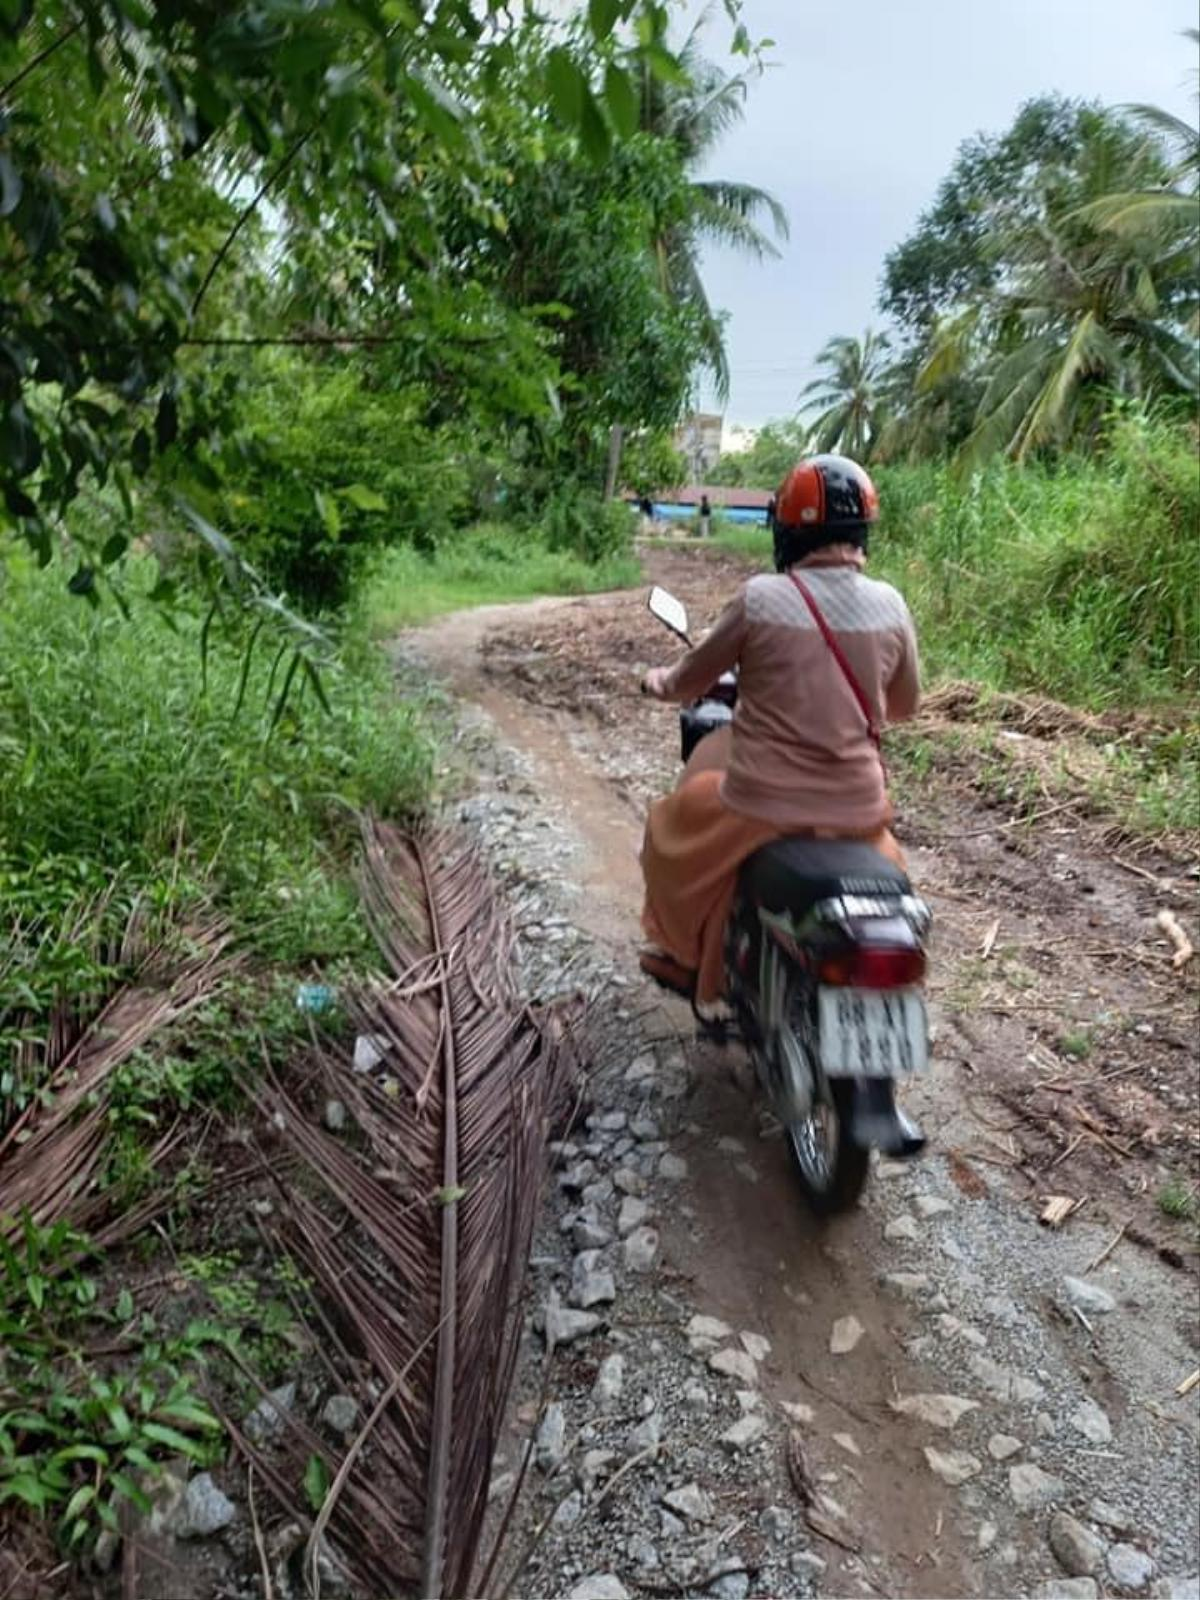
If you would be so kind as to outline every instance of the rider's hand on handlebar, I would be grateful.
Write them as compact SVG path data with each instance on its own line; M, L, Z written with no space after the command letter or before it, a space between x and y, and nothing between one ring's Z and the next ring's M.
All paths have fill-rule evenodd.
M648 670L643 679L641 687L643 694L661 700L666 698L666 682L669 675L669 669L661 667L656 667Z

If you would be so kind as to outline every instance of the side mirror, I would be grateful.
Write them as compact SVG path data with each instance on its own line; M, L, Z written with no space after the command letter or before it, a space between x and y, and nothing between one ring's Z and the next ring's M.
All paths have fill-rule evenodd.
M656 586L650 592L647 604L652 615L686 643L690 644L688 633L688 617L686 608L682 602L663 588Z

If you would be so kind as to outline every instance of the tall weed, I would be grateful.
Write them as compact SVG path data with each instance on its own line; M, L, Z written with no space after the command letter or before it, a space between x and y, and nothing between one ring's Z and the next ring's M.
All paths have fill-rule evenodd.
M201 616L183 608L169 617L138 598L154 580L155 564L135 558L128 573L132 615L127 621L110 605L94 611L65 592L58 570L38 571L16 556L4 571L0 608L0 925L12 939L5 989L23 985L25 1004L37 1009L55 989L84 983L89 971L77 925L83 904L104 906L86 941L94 942L134 896L152 907L214 891L227 905L243 940L259 954L288 961L326 959L363 946L355 896L346 873L355 806L400 816L420 808L433 782L433 742L422 710L391 695L378 652L348 637L322 672L328 712L307 679L298 676L278 722L280 661L260 640L246 665L246 636L239 625L227 637L212 628L202 671Z

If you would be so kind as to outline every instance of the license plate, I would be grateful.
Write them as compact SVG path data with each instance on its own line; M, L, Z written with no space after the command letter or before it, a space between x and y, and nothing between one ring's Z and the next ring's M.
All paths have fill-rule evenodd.
M828 1077L871 1077L895 1079L923 1071L928 1066L928 1041L926 1009L922 993L917 989L882 991L822 986L819 991L820 1052L823 1069Z

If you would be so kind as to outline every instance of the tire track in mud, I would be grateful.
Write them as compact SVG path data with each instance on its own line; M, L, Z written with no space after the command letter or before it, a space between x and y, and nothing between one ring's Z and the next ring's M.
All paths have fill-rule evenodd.
M1149 1256L1123 1244L1093 1278L1116 1309L1076 1314L1062 1282L1098 1254L1112 1230L1083 1220L1056 1235L1037 1228L1035 1207L997 1168L972 1166L970 1188L945 1149L979 1132L967 1095L990 1074L989 1056L1026 1043L1013 1017L975 1026L943 1017L935 1070L910 1099L934 1138L934 1154L914 1168L879 1167L860 1211L821 1227L801 1207L781 1139L760 1137L760 1114L736 1055L688 1040L685 1093L657 1104L618 1073L592 1084L595 1108L629 1119L650 1108L687 1176L646 1179L646 1203L662 1238L657 1271L635 1280L622 1272L619 1243L612 1246L620 1287L604 1349L622 1353L630 1392L655 1391L668 1449L653 1478L631 1470L608 1501L582 1493L580 1519L553 1525L514 1594L569 1594L580 1579L609 1574L629 1593L974 1595L1031 1594L1063 1574L1045 1536L1054 1508L1073 1510L1110 1546L1124 1541L1149 1552L1157 1572L1185 1578L1197 1570L1193 1468L1197 1408L1171 1394L1197 1357L1193 1291ZM576 633L638 600L632 595L491 608L444 619L403 644L483 718L491 740L520 758L522 831L502 848L519 854L540 898L586 934L645 1008L639 1025L648 1037L690 1036L687 1008L645 993L635 975L641 794L612 775L628 759L627 734L530 701L484 670L483 642L498 632L538 634L565 622ZM689 1351L683 1328L698 1313L770 1342L757 1374L765 1432L729 1478L719 1438L739 1415L734 1383L706 1371L707 1350ZM552 1371L550 1390L581 1437L572 1456L548 1475L529 1473L517 1522L529 1530L572 1493L589 1440L615 1442L591 1392L595 1366L580 1344ZM716 1535L724 1573L686 1568L696 1547L663 1530L662 1484L706 1467L725 1509ZM859 1555L804 1533L785 1448L797 1428L811 1475L862 1542ZM551 1192L535 1274L538 1300L571 1277L571 1245L558 1226L575 1203L559 1189ZM963 920L964 897L949 863L926 844L913 850L915 873L948 923ZM542 1388L540 1347L531 1335L521 1382L524 1401L502 1465L514 1465ZM953 1394L973 1403L949 1431L896 1409L908 1395ZM539 856L536 832L542 819L573 841L569 864ZM479 761L478 792L512 806L513 780ZM830 1353L833 1324L851 1316L861 1330L850 1353ZM698 1412L679 1399L692 1368L713 1402ZM593 1142L600 1176L639 1154L619 1156ZM1106 1502L1119 1530L1097 1522L1095 1500ZM1083 1432L1089 1401L1105 1419ZM645 1345L643 1326L664 1330Z

